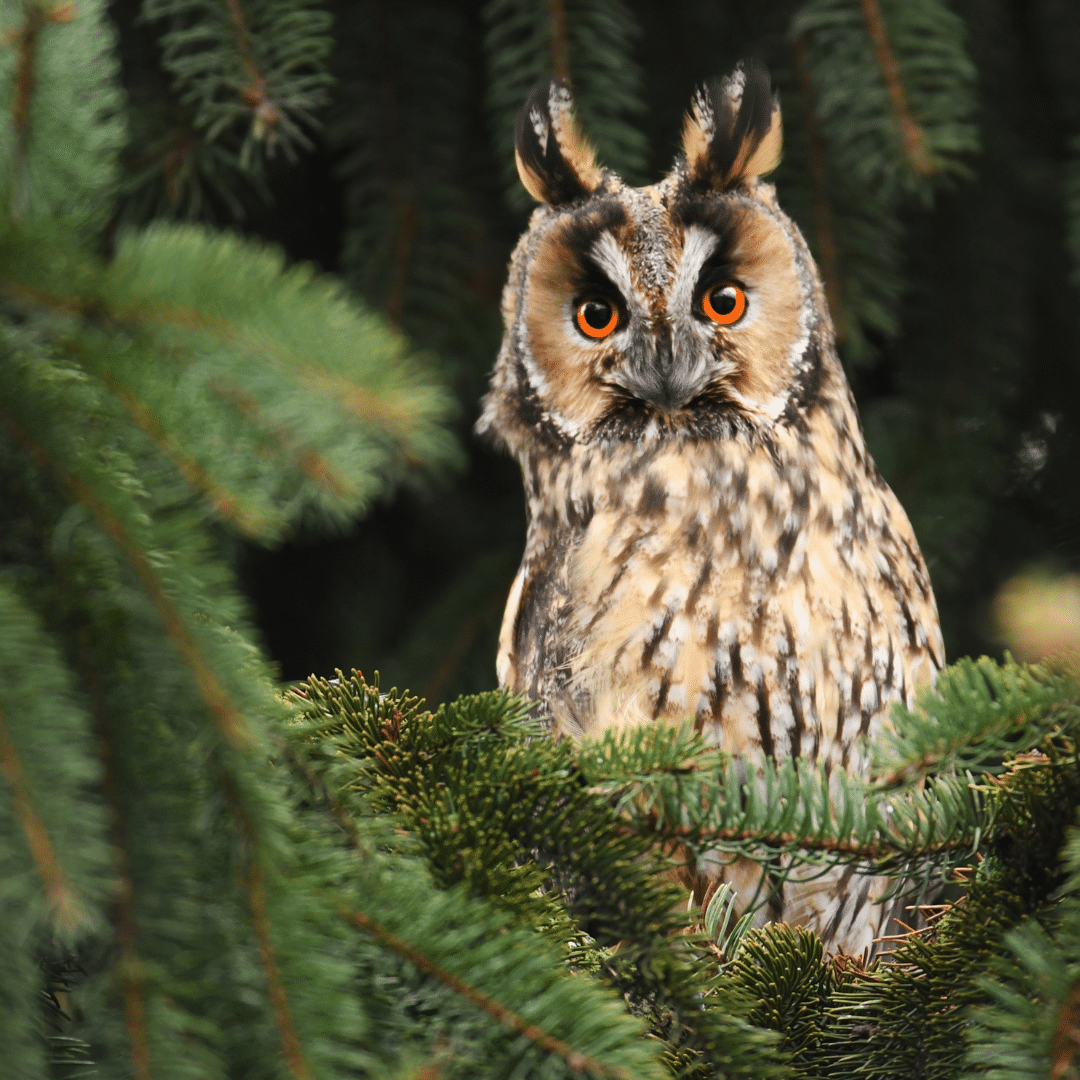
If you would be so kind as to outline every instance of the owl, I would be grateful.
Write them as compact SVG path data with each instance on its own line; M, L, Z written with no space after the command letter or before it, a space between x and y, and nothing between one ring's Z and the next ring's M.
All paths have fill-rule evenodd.
M500 685L533 697L556 735L578 739L636 725L692 721L705 740L736 755L797 758L866 775L869 744L895 701L906 701L942 667L944 652L931 583L908 518L871 460L841 363L819 273L799 230L778 206L774 187L761 178L778 165L783 138L779 105L764 67L750 62L696 92L685 122L680 152L670 172L655 185L635 189L600 165L577 124L568 85L559 79L533 93L517 120L516 161L522 183L539 204L512 256L501 308L506 330L477 428L508 448L521 467L527 502L527 542L502 623L497 666ZM809 926L833 949L862 954L885 927L884 880L837 869L814 881L788 881L755 916ZM701 903L725 879L746 903L763 885L758 864L704 859L686 877Z

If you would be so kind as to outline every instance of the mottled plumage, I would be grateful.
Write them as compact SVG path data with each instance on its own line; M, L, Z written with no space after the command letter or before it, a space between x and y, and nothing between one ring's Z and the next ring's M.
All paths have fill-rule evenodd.
M513 255L503 305L506 332L479 427L505 444L521 464L528 504L527 548L506 609L498 660L499 683L538 699L555 732L578 739L614 727L692 719L705 738L736 754L798 757L866 772L867 742L886 720L889 705L912 695L944 662L931 584L908 519L866 451L853 398L837 356L821 281L803 238L760 176L777 165L781 144L780 112L764 68L748 66L696 94L673 171L653 187L633 189L599 165L575 125L568 89L559 81L532 96L518 123L517 161L524 185L541 202ZM763 915L811 925L832 946L860 953L879 931L883 910L869 905L881 882L837 872L812 885L787 885ZM754 888L757 871L740 863L721 872L744 891Z

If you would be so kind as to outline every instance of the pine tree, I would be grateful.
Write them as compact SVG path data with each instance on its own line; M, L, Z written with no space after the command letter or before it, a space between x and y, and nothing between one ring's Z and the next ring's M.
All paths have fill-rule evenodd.
M627 0L488 0L465 4L159 0L4 1L0 131L0 1077L193 1076L999 1077L1075 1075L1080 948L1080 672L1074 659L1036 665L960 660L875 747L874 783L793 763L739 763L681 730L643 730L581 746L552 742L522 701L490 690L493 631L519 550L517 477L461 438L495 349L501 271L523 213L506 157L515 106L537 77L568 72L603 158L636 181L662 168L692 83L756 52L769 62L783 98L788 151L777 185L818 255L876 458L909 507L935 578L953 651L986 642L984 600L1000 579L1031 556L1078 559L1074 461L1080 390L1065 357L1076 344L1080 18L1073 5L1044 0L1020 14L1002 0L814 0L776 5L686 4L677 13ZM336 610L351 612L354 654L424 688L433 706L356 673L283 685L264 656L236 567L282 567L262 551L346 531L367 512L366 550L383 554ZM729 889L718 892L696 925L666 874L678 861L707 851L766 863L774 880L839 865L896 878L918 926L878 961L826 956L814 935L782 926L749 931ZM340 247L320 257L345 283L293 258L310 247L312 162L323 162L341 196ZM334 623L335 611L308 591L305 627ZM446 554L453 573L408 568Z

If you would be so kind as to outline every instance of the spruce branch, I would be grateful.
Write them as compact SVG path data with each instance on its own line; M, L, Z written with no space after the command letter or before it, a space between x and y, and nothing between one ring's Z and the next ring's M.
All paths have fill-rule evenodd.
M817 112L839 174L851 176L856 187L891 201L904 192L924 190L931 178L967 175L966 159L978 146L974 123L974 68L966 52L963 23L941 0L912 0L906 3L874 0L810 0L792 17L791 36L805 38L817 93Z
M120 514L83 479L61 466L45 448L37 442L16 418L5 409L0 409L0 422L39 467L55 476L79 503L87 509L104 531L122 552L157 611L164 629L190 673L194 683L226 742L240 750L249 749L253 744L253 737L247 720L241 715L193 637L177 604L164 585L147 554L131 534Z
M10 6L9 18L17 12L16 24L7 28L0 56L0 106L11 121L0 126L0 196L10 218L24 223L50 220L70 224L86 236L102 226L109 215L116 182L116 156L125 138L122 102L116 79L118 63L113 52L113 35L101 0L85 0L76 4L24 0Z
M460 699L432 714L417 710L417 702L392 691L384 695L355 674L334 686L314 678L303 687L310 727L302 730L305 740L323 740L318 756L333 764L336 791L363 800L366 812L392 813L419 841L440 885L466 887L530 926L541 920L564 949L583 927L600 947L620 947L604 959L598 974L646 1012L654 1032L664 1039L677 1076L704 1076L708 1067L722 1068L726 1076L776 1076L772 1043L725 1009L726 1000L712 999L702 1011L700 972L683 943L686 926L677 893L664 879L672 863L654 837L630 833L612 800L585 785L574 763L575 747L552 742L528 713L528 704L501 693ZM541 897L536 887L553 878Z
M244 870L242 878L257 944L260 961L269 994L272 1011L286 1064L295 1080L314 1080L296 1029L274 943L268 905L265 870L262 861L262 850L249 809L239 791L234 778L222 766L220 773L222 787L244 843Z
M421 952L362 912L343 911L343 915L359 928L370 934L383 944L408 960L421 971L445 984L457 993L550 1054L563 1060L570 1072L575 1074L586 1073L597 1076L629 1080L630 1074L622 1069L612 1068L597 1060L585 1056L568 1044L529 1022L458 977L440 967Z
M240 164L251 168L257 159L257 145L280 146L290 155L311 145L304 128L313 126L317 109L327 102L330 79L325 67L330 47L328 16L314 0L285 4L277 0L226 0L224 5L203 3L199 0L144 0L143 13L148 20L169 20L170 26L161 36L163 66L172 74L175 89L183 102L194 110L196 130L210 143L235 134L235 124L244 117L250 126L240 145Z
M102 381L124 405L134 421L175 464L186 482L201 493L216 515L229 522L242 533L254 538L277 534L283 531L286 521L284 514L277 514L273 521L244 506L236 493L219 484L194 456L186 452L177 439L171 434L131 388L124 385L109 372L104 372Z
M78 903L56 855L49 833L36 809L21 760L10 738L3 711L0 708L0 769L10 789L11 802L36 868L44 886L51 914L61 929L69 933L79 927L83 922Z
M515 210L523 210L531 204L518 182L513 165L514 119L534 85L558 73L571 78L576 106L583 128L597 147L600 160L632 183L640 182L647 153L646 142L629 120L642 112L640 71L632 52L640 31L632 12L622 0L489 0L483 12L487 28L485 39L489 73L488 103L493 119L495 145L505 164L508 202Z
M102 767L102 788L109 819L110 838L116 874L116 910L117 932L120 955L116 968L122 988L124 1018L131 1051L131 1069L135 1080L153 1080L153 1071L150 1052L142 961L138 951L138 931L135 908L135 890L121 801L120 783L114 745L115 729L86 626L76 633L76 650L79 672L87 689Z
M803 100L805 115L787 111L787 158L776 175L785 203L813 239L846 363L859 366L872 360L877 340L894 337L900 327L900 305L904 279L900 243L903 232L901 212L912 196L927 203L936 188L971 175L969 163L978 145L975 115L975 71L966 50L964 25L942 0L806 0L793 15L787 31L794 50L792 71L777 70L777 77Z
M583 750L577 759L584 779L593 790L612 799L628 821L625 827L660 842L677 840L696 854L715 851L771 864L782 855L788 863L775 872L784 878L801 865L856 864L862 873L928 870L970 855L995 820L995 809L968 777L934 776L922 791L887 793L839 770L814 769L804 761L752 763L703 746L692 730L672 731L619 737L611 733Z
M1005 756L1014 757L1046 744L1048 740L1075 740L1080 730L1080 685L1071 673L1046 666L1000 665L984 656L976 661L964 658L940 675L935 685L919 692L914 710L900 704L894 707L891 727L883 732L874 745L873 770L884 786L916 783L930 773L965 770L994 773L1003 770Z
M890 44L879 0L860 0L868 31L875 50L883 79L893 104L903 137L905 150L914 168L923 176L929 176L934 170L934 166L927 152L922 132L912 116L907 101L898 63Z
M301 513L312 510L338 523L415 468L453 456L455 442L444 424L451 407L446 394L406 350L406 343L381 320L344 298L338 287L303 268L285 270L279 254L193 229L168 228L120 238L115 258L106 267L39 234L9 234L0 255L0 291L36 316L46 312L70 321L52 321L56 345L118 397L138 427L217 514L257 540L280 538ZM249 445L251 454L222 454L223 442L235 447L238 438ZM214 407L192 391L200 386L221 405Z
M1071 826L1061 856L1062 869L1069 875L1064 886L1046 909L1007 932L1004 938L1005 948L977 981L987 999L969 1012L967 1065L972 1068L964 1076L987 1076L995 1080L1031 1080L1041 1076L1061 1080L1075 1072L1080 1020L1080 831Z
M257 398L232 381L220 376L212 380L211 386L215 393L232 404L243 419L261 432L265 433L286 456L295 461L305 475L339 499L352 503L359 501L361 494L354 481L336 469L324 455L301 444L294 433L287 426L268 424Z
M0 840L0 870L6 883L5 916L13 931L35 935L43 929L67 945L99 926L98 902L108 889L108 862L104 848L104 824L94 784L98 777L85 712L75 695L59 640L44 626L37 612L6 577L0 579L0 778L0 800L5 806L6 827ZM67 755L60 761L53 755L57 744L63 745ZM81 804L81 819L73 824L69 819Z

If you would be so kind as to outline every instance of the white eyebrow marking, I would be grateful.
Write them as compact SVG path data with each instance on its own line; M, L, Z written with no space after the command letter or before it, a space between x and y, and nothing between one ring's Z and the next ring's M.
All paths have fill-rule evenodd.
M715 234L697 225L693 225L686 229L682 255L669 296L669 312L691 312L694 289L705 261L714 253L719 241Z
M643 307L634 287L630 263L625 252L621 248L610 233L605 232L595 241L590 250L590 255L609 277L614 285L618 288L627 304L638 313Z

